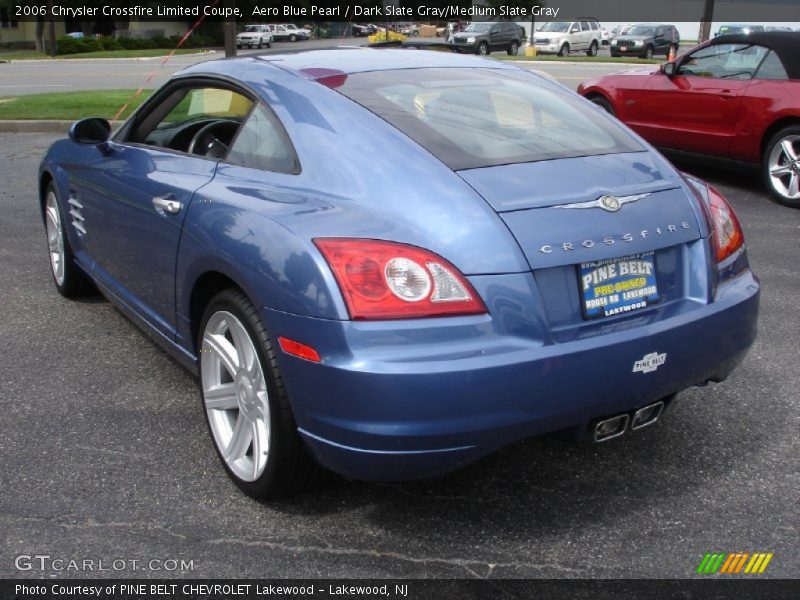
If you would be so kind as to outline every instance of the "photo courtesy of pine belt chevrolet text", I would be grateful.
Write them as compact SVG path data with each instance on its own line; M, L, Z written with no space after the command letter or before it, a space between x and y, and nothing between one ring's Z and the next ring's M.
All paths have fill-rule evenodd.
M326 469L360 480L395 481L439 476L520 440L554 431L600 443L624 435L645 436L683 389L723 381L742 360L756 337L760 283L750 268L742 229L730 205L717 189L676 169L644 139L595 103L535 72L475 55L394 47L359 47L255 55L197 63L177 73L114 132L104 118L76 121L67 138L54 143L40 164L38 192L54 286L66 298L100 292L200 380L197 419L205 418L222 467L245 493L262 498L288 497L308 489ZM265 33L255 30L247 45L270 45Z

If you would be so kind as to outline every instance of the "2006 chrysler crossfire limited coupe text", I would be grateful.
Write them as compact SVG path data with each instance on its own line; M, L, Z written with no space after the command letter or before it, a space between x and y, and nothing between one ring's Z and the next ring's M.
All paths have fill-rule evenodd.
M215 447L227 471L244 491L258 497L282 497L306 489L321 465L348 476L371 480L402 480L446 473L519 439L559 429L602 441L652 424L677 391L725 378L742 359L756 335L759 283L750 269L740 225L724 197L703 182L679 173L643 140L594 105L549 79L516 67L469 56L417 50L352 48L204 62L176 74L113 135L105 119L81 120L47 152L40 169L40 199L55 284L65 297L97 289L199 376L203 408Z

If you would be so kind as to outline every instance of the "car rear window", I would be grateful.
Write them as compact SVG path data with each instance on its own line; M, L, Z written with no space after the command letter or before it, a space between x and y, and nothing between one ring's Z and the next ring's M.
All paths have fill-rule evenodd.
M645 150L635 139L577 96L542 84L541 79L529 73L494 69L474 69L447 68L380 71L352 74L337 90L387 121L421 145L454 170L573 157L640 151Z

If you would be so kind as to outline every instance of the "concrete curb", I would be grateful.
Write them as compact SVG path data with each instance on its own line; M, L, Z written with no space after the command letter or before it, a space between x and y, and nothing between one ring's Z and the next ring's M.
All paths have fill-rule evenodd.
M66 135L70 127L74 121L70 120L0 120L0 133L56 133ZM122 124L122 121L111 121L112 128L115 128Z

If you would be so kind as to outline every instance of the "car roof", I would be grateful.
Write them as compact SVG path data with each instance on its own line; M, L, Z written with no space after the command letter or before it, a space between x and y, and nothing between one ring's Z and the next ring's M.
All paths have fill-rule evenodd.
M371 48L355 46L327 49L280 53L264 53L250 54L240 57L209 61L191 66L180 72L185 75L194 72L214 72L235 76L244 76L245 69L238 69L238 67L258 62L290 72L307 79L314 79L335 74L351 74L361 72L406 69L433 68L479 68L515 70L519 67L481 58L477 56L450 52L429 51L412 48Z
M800 79L800 32L784 31L766 31L750 33L746 35L738 34L718 36L711 41L711 45L726 43L755 44L769 48L775 51L786 69L787 73L791 79Z

